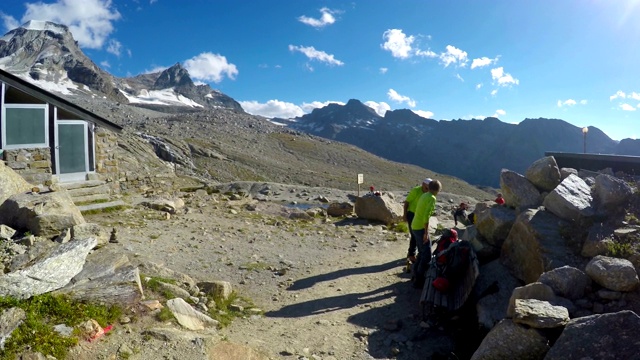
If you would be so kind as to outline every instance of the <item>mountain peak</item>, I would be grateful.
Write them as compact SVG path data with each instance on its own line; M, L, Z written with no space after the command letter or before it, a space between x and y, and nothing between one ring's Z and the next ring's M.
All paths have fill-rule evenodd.
M158 78L154 84L154 89L164 89L173 87L186 86L194 86L194 84L190 77L190 75L186 69L182 67L181 63L176 63L176 64L165 70L161 72Z
M63 34L69 32L68 27L64 25L55 23L49 21L35 20L30 20L19 27L27 30L44 31L51 31L55 33Z

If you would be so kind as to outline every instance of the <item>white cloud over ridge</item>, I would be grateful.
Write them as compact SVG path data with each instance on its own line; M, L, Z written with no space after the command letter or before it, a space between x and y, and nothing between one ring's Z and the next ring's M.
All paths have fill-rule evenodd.
M492 79L500 86L504 86L517 85L519 84L519 80L515 78L510 74L504 72L504 68L503 67L500 67L492 69L491 70Z
M430 111L418 110L410 110L412 111L416 114L424 118L431 119L433 119L434 113Z
M265 103L260 103L256 101L240 101L239 103L246 112L253 115L258 115L270 118L276 117L289 119L304 115L305 112L298 106L292 103L282 101L275 99L277 100L270 100Z
M390 105L385 102L367 101L363 104L375 110L378 115L383 116L384 116L387 111L391 110L391 109Z
M390 100L400 103L405 103L410 107L412 108L416 106L416 101L407 96L401 95L398 93L393 89L389 89L387 93L388 96Z
M308 57L311 60L315 60L326 63L330 65L334 65L341 66L345 64L342 61L335 59L334 56L323 51L317 50L312 46L308 47L300 46L289 45L289 50L293 52L296 51L301 53Z
M503 116L507 115L506 114L506 111L502 109L497 109L493 115L492 117L500 118L498 117Z
M313 111L313 110L317 108L321 108L333 103L334 104L344 105L345 103L344 102L334 101L327 101L323 102L317 101L313 101L310 103L304 103L300 106L305 113L309 113Z
M120 19L121 15L113 5L112 0L59 0L53 3L48 4L42 2L26 3L25 5L27 9L25 13L21 18L22 23L34 19L50 21L68 26L75 39L81 47L96 49L102 48L104 44L114 30L113 22ZM17 27L17 21L12 17L3 14L2 18L5 26L13 28Z
M325 26L333 24L336 20L333 14L336 12L328 8L325 7L320 9L321 15L320 19L310 18L312 17L302 16L298 17L298 21L310 26L317 28L321 28Z
M226 57L218 54L214 54L210 52L205 52L185 61L184 62L184 66L194 80L211 81L218 83L222 81L225 76L233 80L238 75L238 71L235 65L227 62Z
M574 100L572 99L568 99L564 101L560 100L557 101L557 105L558 107L567 106L571 107L572 106L576 105L578 103Z

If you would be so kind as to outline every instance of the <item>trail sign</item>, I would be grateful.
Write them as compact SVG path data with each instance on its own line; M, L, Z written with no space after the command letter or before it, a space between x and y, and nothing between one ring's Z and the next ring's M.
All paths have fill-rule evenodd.
M359 174L357 175L358 177L358 184L362 184L364 183L363 178L363 174Z

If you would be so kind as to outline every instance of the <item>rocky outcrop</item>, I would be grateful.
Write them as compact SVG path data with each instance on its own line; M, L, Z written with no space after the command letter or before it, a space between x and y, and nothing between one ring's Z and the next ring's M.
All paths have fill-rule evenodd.
M636 288L640 282L634 266L629 260L609 257L599 255L593 258L587 265L585 271L596 283L608 289L616 291L631 291Z
M530 208L534 208L540 205L541 201L540 194L534 185L522 175L510 170L502 169L500 176L500 187L505 201L505 205L519 209Z
M564 220L575 221L579 221L591 217L595 214L594 208L592 203L593 199L590 187L580 177L573 175L569 175L552 191L545 197L543 204L547 210Z
M594 188L595 198L598 204L598 208L604 211L611 211L620 206L623 206L628 203L633 191L630 185L623 180L607 174L600 174L595 179L595 184Z
M523 325L538 329L553 328L563 327L569 320L569 313L566 307L553 305L547 301L543 301L534 299L516 299L515 303L513 319L514 323Z
M81 224L85 223L85 220L67 192L61 191L59 192L35 193L23 193L12 196L5 201L0 207L0 222L8 225L14 228L31 232L34 236L51 237L58 235L65 229Z
M471 360L521 359L522 360L538 360L543 359L545 355L549 350L548 339L535 328L526 328L515 323L510 319L504 319L497 324L486 336L476 351L471 358Z
M29 191L32 187L32 185L28 183L17 173L12 169L8 167L4 164L4 161L0 161L0 205L8 198L16 194Z
M535 161L530 165L525 174L525 177L535 186L542 191L552 191L561 181L561 175L558 166L554 157L548 156Z
M516 214L513 209L495 204L487 203L477 203L474 212L476 216L475 226L477 230L486 240L491 245L500 248L508 236L511 229L516 219Z
M403 214L403 209L401 204L393 199L388 194L383 194L379 196L365 196L356 198L355 207L355 213L360 218L381 222L387 224L389 224L401 221Z
M215 328L219 322L202 313L194 309L185 301L181 298L175 298L167 301L167 307L169 308L180 325L190 330L202 330L209 327Z
M571 300L581 299L590 288L592 282L590 277L582 271L574 267L564 266L549 271L542 274L537 281L550 287L553 291L556 294Z

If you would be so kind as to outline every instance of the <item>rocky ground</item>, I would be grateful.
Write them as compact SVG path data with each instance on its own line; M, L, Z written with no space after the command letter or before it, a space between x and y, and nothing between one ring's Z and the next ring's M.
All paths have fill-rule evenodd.
M228 200L221 194L208 195L203 191L179 194L186 202L185 208L168 219L163 213L136 205L143 199L127 198L132 207L119 212L87 215L85 220L118 229L119 243L107 246L126 253L132 261L142 264L153 262L201 281L223 280L230 282L240 296L248 299L264 312L235 319L229 327L198 332L184 330L174 321L162 322L140 308L132 309L105 337L93 342L82 342L68 356L74 359L400 359L423 359L454 352L459 359L468 358L477 344L472 337L473 331L456 326L444 329L424 329L420 327L421 311L418 303L420 292L411 286L410 277L404 270L404 260L408 244L408 234L394 232L382 225L351 217L335 218L320 216L305 220L291 215L323 204L313 199L323 196L330 201L347 201L348 192L324 188L295 187L273 184L266 202L247 198ZM438 197L442 207L437 219L445 226L453 226L448 210L449 205L470 199L444 193ZM456 343L455 338L464 338L464 343ZM396 194L400 200L406 194Z

